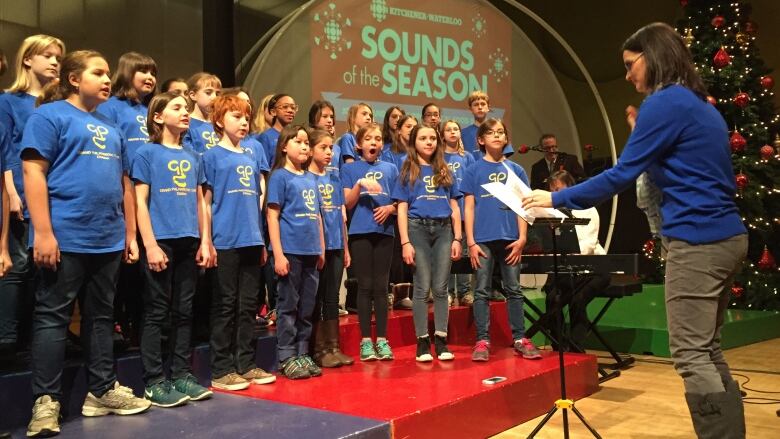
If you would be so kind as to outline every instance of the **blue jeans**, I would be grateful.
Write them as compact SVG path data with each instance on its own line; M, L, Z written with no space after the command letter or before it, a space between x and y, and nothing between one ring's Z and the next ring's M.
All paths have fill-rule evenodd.
M9 251L13 265L12 269L0 281L0 344L14 344L18 342L20 330L20 316L29 316L32 305L34 267L28 249L29 222L11 218L9 218ZM30 319L24 318L21 323L26 326Z
M277 325L278 355L280 363L291 357L308 354L312 327L312 316L316 300L319 278L316 255L301 255L285 254L289 262L289 271L287 275L278 278L277 289L278 293L277 312Z
M511 266L504 261L509 251L504 248L513 241L499 240L477 244L487 256L480 259L481 267L476 270L476 285L474 293L473 309L477 336L477 340L489 340L490 309L489 302L491 278L495 262L499 264L504 292L507 297L508 317L514 341L524 337L524 320L523 305L524 297L519 285L520 263Z
M33 319L33 338L31 352L32 388L34 400L43 395L50 395L57 401L62 397L61 379L64 362L67 331L76 299L80 292L84 295L80 303L81 315L81 341L85 351L88 387L88 391L99 397L109 390L116 380L114 368L113 343L112 339L114 323L113 307L120 261L122 252L91 254L63 252L56 271L39 269L40 279L36 293L36 301Z
M437 333L447 334L448 318L447 287L451 265L450 253L453 240L453 234L450 219L431 219L409 218L408 223L408 233L410 241L415 250L415 269L413 277L413 317L416 336L420 337L428 335L428 306L426 300L428 291L432 290L434 301L434 328Z

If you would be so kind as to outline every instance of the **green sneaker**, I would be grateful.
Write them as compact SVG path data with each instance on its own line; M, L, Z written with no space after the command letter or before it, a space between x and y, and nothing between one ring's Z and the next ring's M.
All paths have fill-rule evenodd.
M27 437L34 437L39 436L43 437L57 435L60 431L59 421L60 413L60 403L54 400L48 395L44 395L36 399L32 411L32 417L28 426L26 434Z
M145 387L144 398L151 401L152 405L165 408L175 407L186 404L190 400L189 396L175 389L173 383L169 380L165 380Z
M311 377L318 377L322 375L322 371L320 367L317 366L310 356L306 355L298 357L298 361L306 368L308 372Z
M376 341L376 349L377 355L379 360L393 360L394 357L391 349L389 344L386 339Z
M188 396L191 401L198 401L207 399L213 396L213 392L200 384L192 374L187 374L182 377L174 381L173 384L174 389Z
M361 341L360 348L360 357L361 361L373 361L379 359L376 351L374 345L371 340L365 340Z
M280 365L280 370L283 375L289 379L293 380L302 379L307 379L311 377L309 373L308 369L304 363L297 357L289 357L283 361Z

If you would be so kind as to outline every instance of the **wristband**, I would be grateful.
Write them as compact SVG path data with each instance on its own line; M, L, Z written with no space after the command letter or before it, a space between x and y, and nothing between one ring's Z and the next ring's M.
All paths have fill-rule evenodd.
M408 241L401 244L403 246L409 244L411 244L410 241Z

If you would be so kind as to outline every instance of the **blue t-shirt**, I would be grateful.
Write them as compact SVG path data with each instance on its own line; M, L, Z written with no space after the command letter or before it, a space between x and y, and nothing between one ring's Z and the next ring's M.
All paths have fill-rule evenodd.
M332 172L338 177L340 176L340 170L344 163L342 155L342 151L341 146L334 142L332 152L332 157L331 162L326 168L327 171ZM311 145L312 147L315 145Z
M240 144L242 148L251 152L257 161L261 173L268 173L270 170L270 168L261 143L254 138L250 137L247 137L241 140Z
M267 164L271 167L273 167L276 149L279 137L281 132L272 127L257 135L256 140L260 143L265 154Z
M479 161L482 157L482 152L480 151L477 139L478 126L473 124L461 130L461 138L465 151L472 154L474 161ZM504 156L507 158L514 154L514 150L511 144L507 144L503 151Z
M383 161L393 164L398 170L400 172L403 162L405 161L408 155L406 152L396 153L391 150L383 150L380 158Z
M336 143L340 148L339 163L343 164L346 158L349 158L356 161L359 157L355 150L356 146L356 138L354 134L350 132L347 132L338 139ZM334 149L334 157L336 157L335 153Z
M23 92L0 94L0 125L4 125L9 141L9 146L3 150L3 159L7 170L12 171L13 181L18 194L22 201L25 219L30 217L27 211L24 193L23 176L20 156L22 139L26 123L35 108L36 97Z
M457 184L460 186L466 169L474 163L474 159L473 156L467 153L463 156L456 153L445 153L445 159L450 170L455 178ZM464 198L460 197L458 201L462 222L465 219L464 214Z
M723 118L716 108L683 86L672 85L650 94L641 105L635 126L619 159L615 166L582 183L552 194L553 205L581 209L593 206L630 186L642 172L647 171L653 181L663 193L661 203L662 223L662 235L696 244L710 243L747 233L734 199L736 188L729 144L729 130Z
M113 122L120 129L124 136L127 150L128 160L132 164L135 153L138 148L148 142L147 116L148 110L146 105L126 99L122 99L112 96L108 101L98 106L97 111Z
M49 164L47 179L50 211L52 227L61 251L79 253L103 253L123 250L125 243L125 223L123 213L123 175L128 169L123 136L115 125L97 112L84 112L63 99L40 106L27 120L21 145L22 152L28 149L37 151ZM29 243L33 243L32 228Z
M285 254L305 255L318 255L322 253L320 242L320 227L319 223L320 201L319 192L314 175L310 173L296 174L284 168L280 168L271 173L268 183L267 204L280 206L280 236L282 248Z
M420 165L421 171L413 185L399 179L392 191L392 198L402 202L408 203L408 218L416 218L441 219L450 217L452 213L449 199L458 199L460 195L456 182L450 187L436 186L433 181L434 173L431 165Z
M149 185L149 212L155 239L171 239L185 237L199 237L197 194L197 186L206 183L200 156L189 148L171 148L158 144L144 144L137 149L131 164L131 179Z
M194 118L190 118L190 125L189 129L185 134L181 144L190 148L199 154L203 154L207 150L211 149L216 146L219 141L219 137L213 129L213 125L209 122L205 122Z
M361 160L344 164L341 170L341 181L345 191L353 187L359 179L364 178L375 179L382 187L381 193L375 194L369 194L362 186L357 204L352 208L352 216L348 231L349 235L372 233L380 233L394 237L394 227L395 219L392 215L381 225L376 222L373 217L373 212L376 207L392 204L394 200L390 197L398 177L398 169L392 164L378 160L372 163Z
M490 162L482 158L467 168L460 187L461 192L465 195L473 195L475 204L474 211L474 238L477 243L481 243L499 240L508 240L513 241L519 239L518 218L516 214L504 206L505 205L481 186L493 182L506 182L507 171L502 163L506 164L527 186L528 178L523 168L518 164L507 160L500 163Z
M4 125L0 125L0 152L3 152L0 155L0 173L5 171L4 161L5 163L4 157L6 150L11 147L9 136L6 133ZM2 207L2 203L0 203L0 226L2 226Z
M335 250L344 248L342 224L343 226L343 215L342 211L343 201L343 189L338 175L332 171L328 171L324 176L313 174L316 180L319 191L321 203L321 213L323 220L326 250Z
M260 184L261 175L258 162L250 151L234 152L218 145L203 153L202 160L206 183L212 189L212 240L215 247L220 250L233 249L252 246L264 245L261 229L260 200L261 191Z

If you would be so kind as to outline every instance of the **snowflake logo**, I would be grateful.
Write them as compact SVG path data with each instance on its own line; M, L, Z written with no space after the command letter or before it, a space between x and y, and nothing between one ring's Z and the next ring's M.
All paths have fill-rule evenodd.
M477 38L481 38L481 37L486 35L487 31L487 24L485 18L478 14L472 18L472 30Z
M314 37L315 44L330 53L330 58L334 60L338 58L338 53L350 49L352 44L350 40L344 38L344 29L351 27L351 20L345 17L336 10L336 4L331 2L323 13L316 13L313 18L313 21L322 25L322 34Z
M509 74L509 57L500 49L502 48L497 48L495 52L489 55L489 59L491 63L491 67L489 68L489 72L495 79L497 83L500 83L502 79L508 78Z
M387 16L389 9L387 5L385 0L371 0L370 10L373 16L378 22L382 22Z

